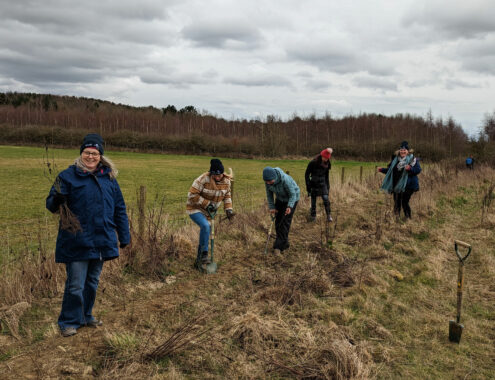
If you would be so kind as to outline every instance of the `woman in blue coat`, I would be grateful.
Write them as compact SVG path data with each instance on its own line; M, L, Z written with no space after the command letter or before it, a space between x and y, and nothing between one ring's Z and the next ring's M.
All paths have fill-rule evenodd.
M411 210L409 203L411 197L413 193L419 190L419 182L417 176L421 171L421 167L418 159L412 154L407 141L403 141L400 145L399 149L392 157L392 159L387 168L377 168L379 172L386 174L385 178L382 184L381 189L393 194L394 200L394 212L398 219L400 216L401 207L407 220L411 218Z
M84 139L80 151L80 155L71 166L59 174L46 200L46 207L53 213L58 212L62 205L67 206L77 219L81 228L75 232L66 230L60 223L56 246L55 259L57 263L65 263L67 276L61 311L58 322L63 337L76 334L79 327L83 326L96 327L103 324L92 315L99 279L104 261L113 259L119 256L118 243L122 249L130 243L130 235L125 203L116 177L118 172L111 161L104 155L103 140L98 134L89 134Z

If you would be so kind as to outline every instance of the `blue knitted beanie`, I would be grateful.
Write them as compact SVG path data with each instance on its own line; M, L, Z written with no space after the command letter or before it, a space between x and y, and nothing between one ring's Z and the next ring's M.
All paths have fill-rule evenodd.
M264 181L268 181L275 180L277 176L276 173L275 169L274 169L271 167L265 167L263 170L263 179Z

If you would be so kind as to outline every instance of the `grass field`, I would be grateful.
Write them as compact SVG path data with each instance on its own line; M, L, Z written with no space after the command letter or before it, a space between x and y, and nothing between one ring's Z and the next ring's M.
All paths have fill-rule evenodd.
M45 199L51 186L51 180L46 174L45 161L55 164L56 170L61 171L70 166L78 155L77 150L49 149L47 161L44 148L0 146L0 189L3 195L0 211L0 240L12 247L16 248L20 238L24 243L30 231L36 231L40 224L45 227L57 225L45 207ZM188 191L193 180L208 169L211 157L200 156L147 154L108 151L106 155L113 160L120 172L118 179L129 209L136 207L136 197L140 186L146 186L148 203L152 203L156 197L165 197L165 211L172 216L170 220L182 224L188 220L184 211ZM265 190L261 175L262 169L266 166L278 166L289 172L301 187L301 194L305 194L304 173L309 160L254 160L230 159L222 159L227 172L229 167L233 169L235 177L234 203L237 209L252 210L265 200ZM375 163L366 163L349 161L341 162L334 160L331 175L331 183L341 183L342 167L345 167L345 180L359 180L361 165L365 176L374 171Z
M493 198L495 170L481 165L472 172L444 164L427 166L420 176L421 190L412 197L413 220L397 221L393 218L391 197L378 191L381 177L372 175L375 164L366 164L367 175L362 185L358 179L360 163L334 162L331 180L333 184L330 196L335 221L326 233L321 204L316 224L307 222L308 198L302 198L295 215L290 237L292 246L285 256L263 255L269 221L263 210L264 188L259 174L265 165L276 165L290 171L301 186L307 160L276 161L223 160L236 171L236 204L241 210L233 222L218 222L215 248L218 273L207 277L192 268L199 229L190 223L171 227L164 222L156 234L141 237L134 233L132 248L121 251L121 258L105 265L94 314L105 321L100 329L81 328L73 338L61 338L56 325L65 278L62 266L53 264L53 246L56 220L44 211L44 199L50 185L42 175L42 149L1 147L1 174L4 193L11 193L2 207L2 227L9 239L16 238L20 256L0 272L0 378L201 379L442 379L492 379L495 360L495 250ZM167 156L108 152L121 170L120 182L130 207L135 207L135 194L140 184L147 186L149 194L163 194L169 201L166 212L181 221L186 194L192 180L208 168L208 157ZM454 251L454 238L471 243L474 249L465 266L465 279L461 321L465 326L460 345L448 342L448 324L455 317L458 261ZM77 151L54 150L58 168L69 165ZM344 165L352 181L340 185L340 168ZM16 254L4 249L11 258ZM161 221L170 221L168 214Z

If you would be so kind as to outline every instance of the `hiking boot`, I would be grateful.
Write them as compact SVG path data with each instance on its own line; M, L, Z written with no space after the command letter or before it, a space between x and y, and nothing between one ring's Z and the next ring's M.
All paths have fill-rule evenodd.
M61 330L61 335L64 337L69 337L74 335L77 334L77 330L76 329L72 327L68 327Z
M210 256L209 258L208 251L203 251L201 255L201 264L203 265L207 265L211 263Z
M279 249L274 249L273 254L276 256L281 255L281 250Z
M86 324L87 327L96 328L103 325L103 322L100 320L94 319L87 323Z
M332 222L333 220L332 216L330 214L328 215L327 216L327 220L326 218L327 222Z
M310 215L310 219L309 217L310 222L316 222L316 216L314 215Z

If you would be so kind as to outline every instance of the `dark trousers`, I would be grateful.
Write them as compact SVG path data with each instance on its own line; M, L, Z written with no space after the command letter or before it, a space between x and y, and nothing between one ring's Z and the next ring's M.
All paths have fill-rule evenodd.
M277 199L275 202L275 207L277 211L276 216L275 222L276 232L276 239L273 246L274 249L279 249L283 251L289 248L290 245L288 237L293 216L298 202L296 202L291 210L290 214L284 215L287 207L287 202L282 202Z
M411 218L411 209L409 205L409 202L411 197L414 192L414 190L407 189L402 193L393 193L394 201L394 213L398 216L400 216L400 211L402 207L402 209L406 218Z
M317 196L316 194L313 190L311 193L311 208L310 213L312 217L316 217L316 202ZM330 215L331 212L330 207L330 203L328 194L324 194L320 196L322 198L325 209L326 215Z

